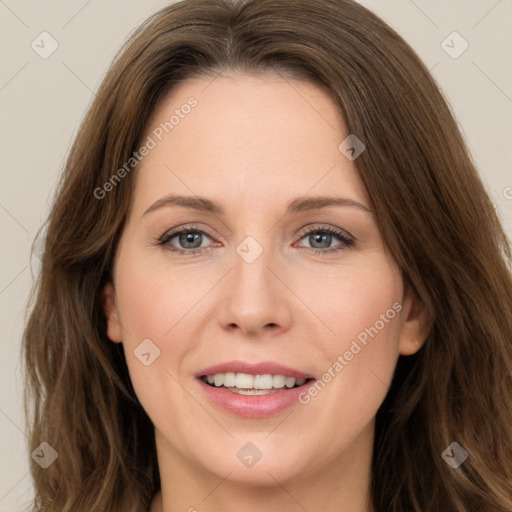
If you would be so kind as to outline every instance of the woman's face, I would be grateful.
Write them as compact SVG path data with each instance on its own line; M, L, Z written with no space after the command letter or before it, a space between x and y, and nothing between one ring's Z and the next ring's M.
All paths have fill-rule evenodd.
M122 342L135 392L155 427L159 464L171 459L176 465L241 482L263 482L310 478L327 470L340 475L344 467L366 466L371 456L375 415L387 393L399 354L413 354L424 340L419 301L404 293L400 271L385 247L366 191L356 171L350 140L339 146L349 135L332 99L312 84L272 76L236 74L211 80L195 79L181 84L156 108L142 141L147 147L138 166L132 207L116 254L113 285L106 288L109 339ZM206 375L222 388L208 385Z

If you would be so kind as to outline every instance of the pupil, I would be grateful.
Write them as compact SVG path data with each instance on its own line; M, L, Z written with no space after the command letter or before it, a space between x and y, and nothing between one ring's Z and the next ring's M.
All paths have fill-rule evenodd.
M181 237L181 241L186 247L187 245L185 244L192 243L193 243L195 238L197 240L198 237L201 236L199 233L195 233L187 232L188 233L183 233Z
M318 240L318 242L321 242L323 238L324 240L331 236L333 236L329 234L315 234L313 236L315 240L315 244ZM328 247L329 245L329 243L326 244L328 245L324 245L324 247Z

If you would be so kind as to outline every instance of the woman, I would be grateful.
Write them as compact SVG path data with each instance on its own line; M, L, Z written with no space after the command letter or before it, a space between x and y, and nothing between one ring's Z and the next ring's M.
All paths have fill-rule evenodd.
M351 0L183 0L164 9L145 22L130 39L105 78L75 140L49 220L41 273L24 339L32 471L36 493L34 511L297 511L512 511L512 286L509 244L448 107L427 69L404 40L371 12Z

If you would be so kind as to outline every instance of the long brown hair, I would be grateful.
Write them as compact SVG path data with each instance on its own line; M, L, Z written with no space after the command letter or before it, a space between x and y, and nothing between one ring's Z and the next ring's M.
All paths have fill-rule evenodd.
M371 486L372 503L377 512L512 511L512 307L511 248L445 99L429 72L409 45L378 17L353 0L185 0L165 7L139 27L120 52L98 91L73 144L47 224L46 245L22 341L27 380L25 403L31 452L44 440L56 450L59 456L46 470L29 458L36 493L34 511L145 512L160 486L152 424L133 392L121 344L108 342L101 300L130 203L136 167L99 199L98 191L134 155L151 112L176 83L195 75L215 76L223 71L272 72L312 82L331 94L349 131L363 141L367 149L355 163L377 214L379 228L408 285L424 300L432 318L432 328L423 348L413 356L401 356L389 392L377 415ZM451 467L441 455L456 441L469 456L458 468Z

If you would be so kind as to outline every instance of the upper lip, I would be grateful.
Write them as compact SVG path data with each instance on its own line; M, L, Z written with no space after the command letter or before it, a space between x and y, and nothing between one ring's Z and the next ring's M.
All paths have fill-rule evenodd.
M242 361L229 361L205 368L195 374L197 378L207 375L213 375L221 373L243 373L253 375L262 375L266 374L281 375L302 379L313 378L312 376L293 368L285 366L275 362L267 361L256 363L250 363Z

